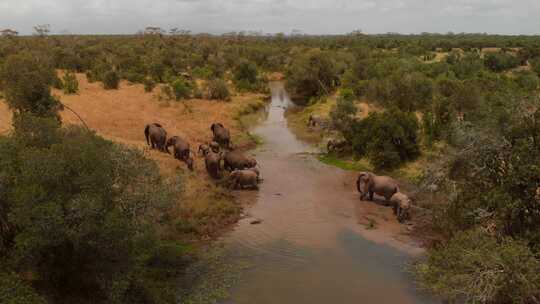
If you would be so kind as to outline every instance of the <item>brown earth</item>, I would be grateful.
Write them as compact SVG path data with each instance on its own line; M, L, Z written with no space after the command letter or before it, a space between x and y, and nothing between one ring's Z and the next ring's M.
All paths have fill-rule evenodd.
M237 146L246 148L255 144L238 119L241 114L248 114L265 105L264 96L260 94L234 94L230 102L196 99L177 101L160 100L159 87L151 93L145 93L143 86L122 81L119 90L103 90L101 82L89 83L84 74L78 74L79 86L79 93L74 95L66 95L56 89L53 94L58 96L62 103L77 112L90 128L109 140L143 150L148 157L156 161L162 173L169 178L178 176L183 180L184 192L176 211L183 222L180 230L189 234L208 236L213 234L227 224L235 222L239 216L241 209L227 190L221 187L209 178L204 167L204 160L197 154L195 161L195 172L189 172L185 164L176 160L170 155L148 149L144 135L145 124L157 122L163 125L169 136L178 135L186 139L191 145L191 149L196 152L199 144L206 143L213 137L209 126L214 122L220 122L230 129L233 142ZM0 133L5 134L11 130L11 113L4 101L0 103ZM64 110L61 115L64 124L81 124L80 120L69 110Z

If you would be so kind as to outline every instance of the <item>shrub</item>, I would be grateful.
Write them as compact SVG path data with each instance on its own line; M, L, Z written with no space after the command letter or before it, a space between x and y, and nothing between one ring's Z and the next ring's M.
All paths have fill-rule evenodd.
M332 123L336 129L340 131L346 138L350 138L350 135L344 135L350 131L351 127L357 113L357 109L354 103L355 96L352 90L347 89L343 89L340 93L335 106L331 109L330 116Z
M489 53L485 56L484 61L485 66L491 70L495 72L501 72L519 66L520 62L519 58L511 54L503 52L498 52L496 53Z
M255 90L258 86L258 70L256 64L252 62L246 60L242 60L235 69L233 73L235 82L238 88L242 90Z
M145 92L149 93L152 92L156 85L155 81L153 79L149 78L145 78L143 84L144 82L144 88Z
M397 109L393 109L382 113L372 113L366 118L359 121L355 121L352 125L351 131L346 137L348 141L352 143L353 148L356 154L360 156L367 156L375 167L381 169L385 168L389 169L397 167L401 164L406 161L415 159L420 153L417 137L417 133L419 128L416 116L412 113L403 112Z
M65 94L74 94L78 93L79 89L79 83L77 79L75 74L71 72L66 72L63 78L63 90Z
M120 79L116 71L111 70L104 73L102 79L104 87L104 89L108 90L117 89L119 88L119 85Z
M56 116L58 111L61 107L60 102L51 95L50 88L56 76L55 72L51 65L39 55L26 52L22 52L18 54L9 56L4 63L0 73L0 80L8 106L18 113L28 112L35 115L44 116Z
M186 81L185 81L183 77L179 77L175 79L169 84L169 85L174 96L174 99L178 101L179 100L189 98L191 94L191 88L190 84Z
M228 89L227 83L224 80L220 79L213 79L208 82L208 89L209 99L226 100L230 100L230 93Z
M328 94L334 90L338 77L337 71L329 53L314 49L307 52L302 53L294 57L286 72L286 84L288 89L292 94L306 98Z
M38 291L54 297L69 294L76 303L118 303L151 302L161 295L150 289L155 286L163 286L164 269L179 269L178 259L160 259L159 240L156 234L173 199L173 190L162 181L156 163L145 158L141 152L115 145L81 128L72 127L64 129L54 129L52 134L43 138L51 138L37 146L35 141L21 141L14 137L0 139L0 151L2 155L0 173L1 209L2 229L0 229L0 242L4 254L0 258L0 265L5 265L11 269L23 269L33 274ZM175 273L167 270L169 276ZM41 128L37 123L33 128Z
M429 251L427 260L414 266L414 271L421 287L447 300L465 303L534 303L540 295L540 262L523 242L517 241L507 237L501 239L491 236L480 230L474 230L459 233L446 244Z

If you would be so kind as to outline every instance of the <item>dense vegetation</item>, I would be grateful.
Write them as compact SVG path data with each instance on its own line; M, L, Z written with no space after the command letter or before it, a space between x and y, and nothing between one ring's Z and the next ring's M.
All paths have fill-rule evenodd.
M174 196L158 174L155 165L137 152L115 145L83 129L61 126L58 114L63 105L51 95L50 86L60 86L68 93L77 93L76 79L71 72L86 73L90 81L101 81L106 89L117 89L120 79L143 84L148 93L159 87L163 96L177 100L193 97L226 100L230 97L229 82L238 90L263 90L265 72L284 71L290 92L305 103L316 104L338 96L330 115L331 125L348 142L355 157L366 158L378 169L393 169L415 160L428 150L439 154L420 175L424 188L440 192L445 199L432 205L433 228L442 237L415 270L420 286L449 299L475 303L537 303L540 298L540 198L536 191L540 185L540 114L538 96L540 69L540 37L465 34L381 35L311 36L289 37L282 35L255 37L241 35L211 36L178 35L13 37L0 39L0 90L15 114L13 134L0 139L0 270L0 302L44 302L68 295L78 301L130 303L173 302L165 283L172 281L183 260L182 246L166 240L167 208ZM377 110L360 120L359 101L370 103ZM59 80L54 69L69 71Z

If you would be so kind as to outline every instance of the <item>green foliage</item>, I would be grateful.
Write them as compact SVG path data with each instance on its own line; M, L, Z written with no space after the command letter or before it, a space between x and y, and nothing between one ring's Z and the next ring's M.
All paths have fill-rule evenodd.
M352 90L347 89L343 89L340 93L335 106L331 109L330 115L331 121L335 128L344 134L350 130L355 118L357 111L354 101L355 96Z
M313 49L297 55L293 60L286 72L286 84L288 89L292 94L304 97L319 96L330 93L334 90L338 76L337 72L334 66L334 62L329 54L316 49Z
M389 107L395 106L406 111L413 111L419 109L424 109L430 106L433 100L434 90L434 84L432 80L419 73L407 73L403 75L399 74L393 74L387 78L376 80L372 80L368 89L368 95L371 99L379 101L383 105Z
M95 303L132 303L136 301L152 302L161 296L162 291L153 288L166 287L165 274L173 275L179 266L181 253L164 255L155 232L162 222L173 198L171 188L162 181L156 164L144 158L141 152L115 145L80 128L71 127L66 129L52 129L42 142L23 140L25 133L19 128L15 136L0 139L1 162L0 177L1 202L0 217L2 224L0 234L4 255L0 258L1 262L13 269L23 269L34 274L38 292L60 298L66 295ZM25 129L33 133L32 128L41 128L39 123Z
M105 72L102 77L102 81L103 83L104 89L109 90L118 89L120 80L118 73L113 70L112 70Z
M6 273L3 268L1 273L0 271L0 302L6 304L18 304L22 303L29 304L45 304L47 303L44 298L40 297L29 285L19 278L17 274L13 273Z
M230 93L228 89L227 83L224 80L220 79L213 79L208 82L207 86L208 94L209 99L226 100L230 100Z
M144 88L145 92L149 93L152 92L156 85L155 81L153 79L149 78L145 78L143 82L144 86Z
M173 96L169 96L174 98L177 102L178 101L182 99L186 99L190 97L191 95L192 89L190 83L189 83L182 77L176 77L169 85Z
M500 72L517 67L520 63L520 60L515 56L511 54L504 52L499 52L495 53L489 53L485 55L484 62L485 66L491 70L495 72Z
M10 108L19 113L30 113L42 116L56 116L57 111L61 108L60 102L51 95L50 88L56 76L54 69L48 62L38 55L27 52L23 52L19 54L9 56L4 63L0 73L0 80L6 100Z
M420 152L417 135L419 127L415 114L403 112L397 109L393 109L382 113L372 113L366 118L359 121L355 121L352 125L351 131L345 134L346 139L352 143L355 153L360 156L367 156L371 162L377 169L381 169L385 168L390 169L397 167L406 161L412 160L419 156Z
M506 237L498 239L480 230L473 230L459 233L446 244L429 251L427 260L414 266L414 270L421 287L440 296L445 299L462 303L534 303L540 295L540 262L533 254L525 243Z
M235 82L238 88L242 90L253 90L258 88L259 84L258 73L259 75L258 69L255 63L246 60L242 60L234 70L233 73Z
M62 80L63 80L63 90L65 94L74 94L78 93L79 89L79 83L77 79L75 74L72 72L66 72Z
M540 77L540 58L538 58L534 60L531 63L532 69L537 75L538 76Z

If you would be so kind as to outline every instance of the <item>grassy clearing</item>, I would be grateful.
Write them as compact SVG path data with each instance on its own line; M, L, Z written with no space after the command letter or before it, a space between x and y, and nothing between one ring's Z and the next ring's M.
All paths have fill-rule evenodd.
M359 160L349 160L341 158L334 154L322 154L318 157L319 161L320 161L326 164L340 168L344 170L353 171L373 171L373 166L369 162L369 161L363 158Z

